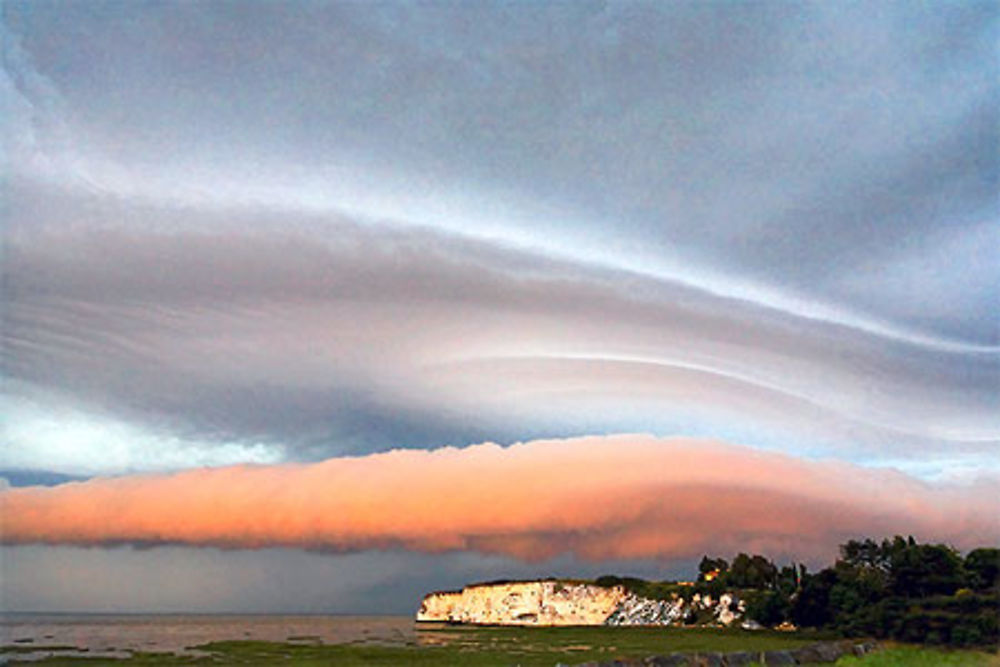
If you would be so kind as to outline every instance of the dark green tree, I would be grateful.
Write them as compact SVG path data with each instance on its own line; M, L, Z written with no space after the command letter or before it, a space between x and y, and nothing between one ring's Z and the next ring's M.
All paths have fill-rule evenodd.
M890 576L892 593L903 597L916 598L934 595L952 595L966 582L962 558L954 549L945 545L922 545L908 542L906 548L898 548L894 545L890 560Z
M777 581L778 570L772 562L760 555L750 556L744 553L740 553L736 557L729 569L727 581L732 587L757 589L774 588Z
M777 591L771 590L758 591L748 599L746 615L750 618L765 626L772 627L788 620L791 609L789 598Z
M706 575L713 572L717 572L723 576L727 573L729 566L727 560L720 558L711 558L705 554L699 565L699 579L704 579Z
M994 548L979 548L970 552L965 558L963 563L966 574L966 579L968 587L974 590L983 591L990 589L997 590L1000 586L1000 549Z
M833 615L830 603L830 594L833 587L837 582L837 573L831 568L827 568L815 574L807 574L802 578L801 589L792 605L791 614L791 620L797 625L804 627L825 628L833 623Z

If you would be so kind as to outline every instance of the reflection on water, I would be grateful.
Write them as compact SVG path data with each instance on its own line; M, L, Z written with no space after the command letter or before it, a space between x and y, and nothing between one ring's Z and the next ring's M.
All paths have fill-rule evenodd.
M179 615L27 614L0 613L0 661L13 656L15 647L19 660L51 654L126 657L134 651L178 653L191 653L190 647L215 641L236 640L294 641L298 642L416 644L418 634L411 616L362 616ZM32 646L41 649L34 653L26 652Z

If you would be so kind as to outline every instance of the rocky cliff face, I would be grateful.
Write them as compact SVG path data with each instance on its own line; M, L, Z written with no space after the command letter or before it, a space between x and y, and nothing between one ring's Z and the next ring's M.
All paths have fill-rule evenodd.
M633 595L620 586L608 588L587 584L553 581L529 581L472 585L458 591L431 593L425 597L417 614L417 620L470 624L557 626L574 625L663 625L698 623L728 625L740 619L745 608L744 603L728 593L716 600L696 595L688 602L679 597L669 600L653 600Z
M604 625L652 625L703 624L727 626L740 619L745 611L745 603L729 593L721 595L718 599L695 594L689 602L679 597L669 600L654 600L628 594L613 613L604 621Z
M496 584L473 585L456 592L433 593L425 597L417 614L417 621L438 621L473 624L524 625L553 626L558 625L601 625L615 611L627 595L622 587L605 588L587 584L578 584L553 581L531 581Z

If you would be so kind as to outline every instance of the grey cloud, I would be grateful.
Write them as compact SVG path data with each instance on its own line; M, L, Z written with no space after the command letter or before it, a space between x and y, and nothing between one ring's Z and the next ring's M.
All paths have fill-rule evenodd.
M686 578L697 568L694 562L611 561L599 564L563 557L542 563L526 563L510 558L463 553L427 555L397 552L368 552L342 555L283 549L224 551L208 548L160 547L142 550L129 547L98 549L72 547L0 546L0 571L3 575L4 610L38 612L215 612L413 614L423 595L430 591L456 588L473 581L554 576L593 577L612 572L657 578ZM171 585L158 588L155 597L150 595L150 581L169 581ZM55 582L52 574L55 570L63 574Z
M41 208L15 216L6 248L4 283L8 295L3 362L17 392L86 406L200 440L281 443L290 458L308 459L387 448L618 430L714 434L776 447L804 447L872 461L904 444L922 451L985 455L997 441L995 382L1000 362L994 351L943 347L851 329L644 276L572 263L426 229L356 223L345 216L304 218L288 226L279 214L155 207L140 209L110 200L55 200L51 211ZM129 217L158 220L158 231L145 231ZM81 226L73 217L81 211L93 218ZM40 210L45 223L31 224Z
M87 478L83 476L68 475L41 470L14 470L2 469L0 472L0 480L4 480L8 484L13 487L24 486L49 486L74 481L80 481ZM4 482L0 481L0 487L4 487Z
M533 234L551 239L550 246L661 269L699 283L710 272L723 291L765 289L936 336L996 346L998 327L978 315L996 301L995 264L977 272L914 241L948 228L956 235L995 216L997 117L996 7L985 2L930 9L898 1L870 7L814 3L753 5L601 3L512 8L498 3L455 6L391 4L371 11L337 3L183 5L114 2L86 6L10 2L5 19L39 69L65 97L64 114L84 155L116 164L135 181L154 185L167 198L199 184L202 175L228 174L266 201L269 184L292 179L282 198L303 199L325 192L334 205L360 190L354 185L336 186L341 173L362 181L366 202L424 196L410 217L442 224L440 202L475 194L453 223L476 235L484 208L527 212L502 224L501 233ZM877 264L916 284L915 290L881 289L877 275L862 287L839 277ZM918 288L925 271L902 276L916 256L940 277L935 302L928 304ZM316 175L312 182L294 182L299 171Z

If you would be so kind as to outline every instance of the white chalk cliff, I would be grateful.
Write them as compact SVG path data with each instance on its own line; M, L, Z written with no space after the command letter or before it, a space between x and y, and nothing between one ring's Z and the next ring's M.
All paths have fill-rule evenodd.
M416 621L487 625L561 626L584 625L669 625L683 623L697 616L710 616L714 624L727 625L740 618L744 609L743 602L726 593L717 600L695 594L689 602L678 596L668 600L655 600L639 597L625 590L622 586L604 587L583 583L546 580L479 584L468 586L459 591L436 592L425 596L416 617Z

